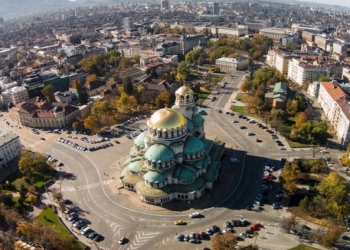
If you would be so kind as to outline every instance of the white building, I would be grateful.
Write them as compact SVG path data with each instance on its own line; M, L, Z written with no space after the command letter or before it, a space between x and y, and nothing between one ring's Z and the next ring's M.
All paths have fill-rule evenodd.
M216 66L220 67L220 71L223 72L230 72L238 70L246 69L249 65L249 59L244 57L232 58L223 57L216 60Z
M320 83L318 82L313 82L309 84L308 90L307 90L309 95L315 98L317 98L319 93Z
M336 85L331 82L321 82L320 85L318 100L319 103L324 112L324 113L328 120L334 128L337 138L339 142L342 146L346 146L350 141L350 102L346 99L346 95L342 89Z
M350 69L346 67L343 67L342 74L342 79L348 81L349 83L350 79Z
M298 85L302 85L307 81L316 81L321 76L329 76L329 71L326 69L321 67L308 64L298 59L294 58L293 59L289 61L288 68L288 78L294 82L300 84Z
M1 100L4 106L7 106L9 103L16 104L23 101L28 101L29 98L27 89L23 86L17 87L19 86L16 86L9 89L8 89L1 93Z
M266 59L266 63L271 67L273 67L277 69L277 70L285 75L289 74L288 73L288 67L289 61L292 57L288 54L285 54L284 52L277 49L270 49L268 53Z
M10 131L7 132L2 134L0 134L0 181L2 181L15 171L18 169L10 169L7 165L7 163L16 157L20 155L22 147L19 136Z

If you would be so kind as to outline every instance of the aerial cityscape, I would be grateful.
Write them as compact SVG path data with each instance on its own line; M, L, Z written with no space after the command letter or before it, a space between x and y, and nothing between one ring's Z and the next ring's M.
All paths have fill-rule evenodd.
M1 0L0 13L0 250L72 250L201 249L205 250L256 249L350 249L350 24L350 4L344 1L233 1L182 1L162 0L143 2L125 2L111 0L15 1Z

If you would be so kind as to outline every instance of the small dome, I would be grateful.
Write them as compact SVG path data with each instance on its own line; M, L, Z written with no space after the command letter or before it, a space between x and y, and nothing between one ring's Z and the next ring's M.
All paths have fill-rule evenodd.
M194 125L192 121L188 120L187 121L187 127L188 131L192 132L194 129Z
M148 126L150 126L156 129L173 129L180 128L186 125L187 120L185 118L180 112L173 109L172 109L164 108L166 109L161 109L157 111L152 115L148 121Z
M197 114L198 115L194 115L192 118L192 121L195 126L199 126L204 124L204 119L201 115Z
M186 141L184 148L184 153L187 154L193 154L201 152L204 150L204 146L201 140L194 136L189 136Z
M196 179L196 177L197 177L195 172L187 168L183 167L181 170L179 177L179 180L183 180L190 181Z
M134 144L139 147L144 148L145 146L144 140L147 134L147 131L145 131L143 132L136 137L134 141Z
M194 95L194 93L192 89L185 85L181 87L175 92L175 95L186 95L186 94L190 95Z
M132 162L127 166L128 170L132 171L133 172L139 172L140 168L141 169L143 162L141 161L134 161Z
M169 148L164 145L160 144L155 144L148 148L148 149L144 156L148 161L159 163L157 162L165 163L170 161L174 159L175 155L173 151Z
M145 180L152 183L160 183L165 181L166 179L167 178L163 175L157 172L153 171L149 171L143 176L144 180Z

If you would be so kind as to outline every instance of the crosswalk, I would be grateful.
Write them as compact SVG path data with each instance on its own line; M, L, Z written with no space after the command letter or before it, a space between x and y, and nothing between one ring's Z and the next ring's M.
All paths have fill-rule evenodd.
M66 186L62 186L61 189L62 192L72 192L80 190L88 189L102 186L107 185L108 185L116 180L114 179L110 179L112 180L107 180L99 182L87 184L86 185L82 185Z
M133 240L128 249L131 250L133 250L141 248L145 243L159 234L159 232L142 232L138 231L138 233L137 231Z

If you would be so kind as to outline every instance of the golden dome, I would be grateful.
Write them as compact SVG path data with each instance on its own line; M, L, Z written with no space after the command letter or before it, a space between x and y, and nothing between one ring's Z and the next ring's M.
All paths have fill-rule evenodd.
M178 95L184 95L188 94L190 95L194 95L194 93L192 89L185 85L181 87L175 92L176 95L180 94Z
M155 112L150 118L147 125L156 129L174 129L179 127L180 128L186 125L187 121L185 117L178 111L177 111L173 109L164 108L166 109L161 109Z

